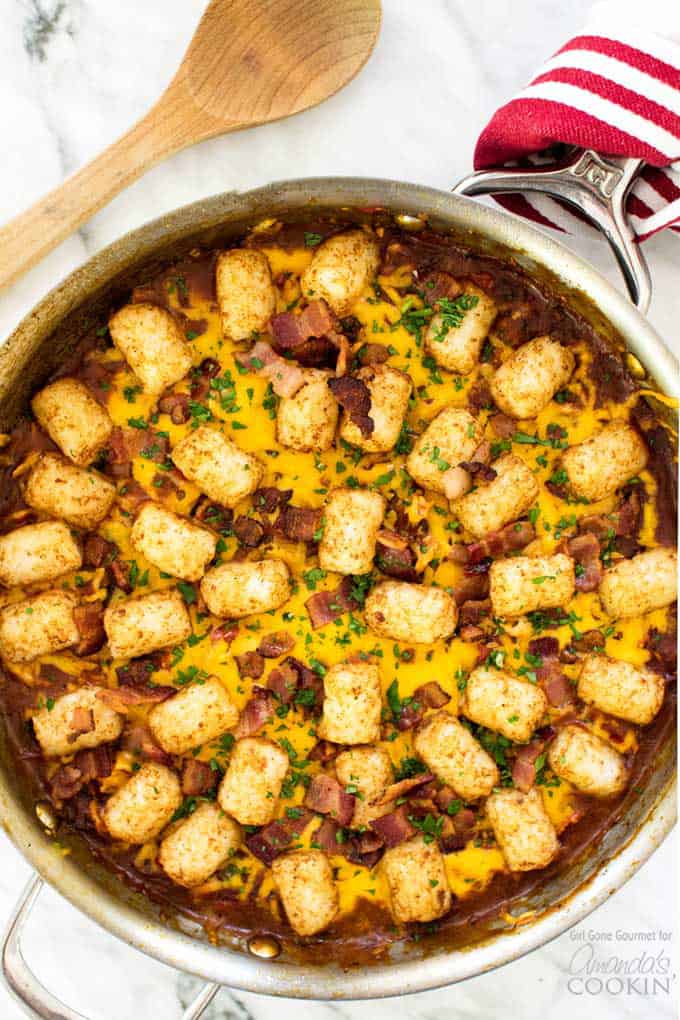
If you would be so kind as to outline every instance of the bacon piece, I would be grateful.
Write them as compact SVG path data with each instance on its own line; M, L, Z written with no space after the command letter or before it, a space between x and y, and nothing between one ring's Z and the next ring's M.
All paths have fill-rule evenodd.
M211 501L207 498L202 498L196 506L193 512L194 517L217 531L230 533L233 520L233 511L219 503Z
M374 806L381 806L386 805L400 798L405 796L413 790L430 782L435 778L433 774L425 772L397 782L387 787L383 792L380 797L371 802Z
M675 620L671 618L668 631L661 632L655 628L651 628L645 641L645 646L652 654L647 664L649 668L662 675L670 681L674 678L677 668L677 637Z
M336 589L316 592L305 601L305 607L308 612L313 629L318 629L332 622L345 613L358 609L360 604L352 596L353 581L351 577L345 577Z
M177 688L169 686L126 686L113 689L102 689L97 694L97 698L115 711L125 715L130 707L145 704L160 703L165 701L177 694Z
M257 650L259 654L265 658L279 658L291 650L294 645L295 641L291 634L286 631L278 631L264 636L261 640Z
M427 708L437 709L442 707L448 703L452 698L447 694L436 681L431 681L418 687L414 692L414 700L422 704Z
M276 703L272 691L254 684L252 697L247 702L241 715L237 726L234 732L236 739L253 736L257 733L267 724L274 714Z
M342 827L336 822L330 818L325 817L318 828L313 832L313 843L325 852L338 855L343 854L343 850L346 846L338 836Z
M328 385L336 399L346 412L353 423L359 428L361 435L365 438L369 437L374 432L374 422L370 416L371 404L371 397L369 389L364 381L351 376L345 375L328 380Z
M392 531L383 529L378 532L376 548L376 565L386 575L405 581L416 581L418 577L415 567L417 558L406 539Z
M550 704L556 707L563 707L574 703L574 692L572 686L562 670L559 656L560 652L559 642L556 637L547 636L529 641L528 651L530 655L540 657L541 662L536 669L537 680L542 686Z
M321 814L329 815L341 826L349 825L353 816L356 799L354 795L347 793L336 779L325 773L318 773L312 780L306 792L304 803L306 807Z
M220 774L217 770L213 770L208 763L192 758L184 759L181 778L182 793L186 796L199 796L204 795L214 788Z
M292 841L299 837L314 816L306 808L297 807L293 809L296 817L288 817L274 821L255 833L246 836L245 842L251 853L268 866L272 864L273 860L288 847Z
M172 765L172 758L155 743L148 728L142 723L134 722L127 725L124 731L121 745L123 749L141 757L143 760L152 761L159 764Z
M288 311L271 317L271 328L276 346L280 349L294 351L312 337L318 338L326 336L337 329L338 323L335 316L323 299L313 300L299 315Z
M469 560L464 567L464 574L467 576L486 575L489 571L492 563L492 559L490 556L486 556L480 559Z
M70 723L70 733L67 739L69 743L73 743L81 735L93 731L95 727L93 711L80 706L76 706L73 711Z
M258 679L263 675L264 669L264 658L256 651L248 651L242 654L234 656L240 678L247 678Z
M468 562L469 558L468 546L462 543L455 543L450 549L446 557L453 562L464 564Z
M310 542L314 540L314 536L318 531L320 527L323 513L321 509L285 506L281 511L274 525L275 529L283 534L285 538L294 541Z
M103 607L100 602L94 603L84 603L75 607L73 617L80 635L80 639L74 649L75 654L82 656L87 656L99 650L107 640L103 625Z
M324 687L322 678L313 670L296 658L289 656L284 661L284 665L289 665L297 672L299 693L298 700L304 713L315 716L321 714L324 697Z
M124 666L116 668L116 673L119 685L129 686L137 686L146 683L155 668L153 660L149 657L144 657L131 660Z
M485 632L482 628L475 624L465 624L460 627L459 634L460 640L467 643L474 643L479 641L484 638Z
M461 627L473 626L477 626L484 618L488 617L491 611L491 603L489 599L481 600L469 600L463 603L460 608L459 619Z
M118 559L114 559L109 566L109 571L113 578L116 587L127 594L129 594L133 591L133 587L129 579L129 573L130 569L129 564Z
M444 815L441 835L439 841L439 846L443 853L449 853L464 849L471 837L476 821L474 812L468 808L463 808L452 815Z
M528 744L520 748L513 764L512 773L513 784L521 791L526 793L533 787L536 776L535 763L542 753L546 745L546 740L538 738L533 740Z
M508 525L496 532L492 532L479 541L467 545L468 557L468 562L472 564L478 563L488 557L496 558L524 548L536 537L535 526L531 522L522 520Z
M359 360L362 365L372 365L385 363L389 359L390 354L387 348L383 344L375 343L367 343L361 347L358 353Z
M105 778L111 774L113 767L115 752L112 744L103 744L96 748L83 750L77 753L69 765L61 766L50 780L51 797L55 800L62 801L70 799L78 794L83 787L93 780Z
M299 366L287 361L275 352L269 344L263 341L257 341L248 354L235 354L237 362L243 367L256 374L269 380L275 393L281 397L292 397L304 385L304 375Z
M158 404L159 411L169 414L171 419L174 424L182 424L188 422L191 416L189 405L189 396L185 393L173 393L165 395L161 398Z
M144 488L134 479L131 478L126 480L124 484L118 491L118 500L125 511L129 514L135 514L144 503L151 500L151 498Z
M255 548L261 544L265 536L265 529L262 523L253 518L241 514L236 520L233 525L233 531L240 544L248 548Z
M97 534L89 534L85 540L83 548L83 565L94 568L102 567L108 559L113 559L117 552L117 546L113 543L106 540L101 536Z
M468 406L473 415L478 415L482 409L493 407L493 400L488 382L484 379L482 379L472 386L468 392Z
M253 494L253 506L267 514L272 513L289 502L293 494L293 490L282 490L272 486L258 488Z
M328 741L320 740L312 747L307 756L311 760L326 764L335 758L341 752L341 747Z
M514 435L517 430L517 426L515 421L507 415L500 413L496 413L490 417L489 421L496 435L503 439L509 439Z
M533 639L529 642L528 649L531 656L539 656L546 659L551 658L556 658L559 653L559 642L557 638L552 636L546 636Z
M460 498L472 489L472 476L463 466L459 465L447 469L442 475L441 479L443 486L445 497L450 500L454 500Z
M271 670L267 679L267 686L279 700L283 704L287 705L292 703L298 688L299 676L297 670L288 663L283 662L278 668Z
M487 464L480 460L473 459L472 461L462 461L459 466L467 472L473 480L481 480L487 482L493 481L497 476L496 470Z
M87 356L78 371L78 377L87 387L98 402L105 406L111 393L113 376L126 367L125 362L121 360L111 361L103 361L96 356L96 351Z
M462 286L452 275L444 271L435 270L427 274L422 283L423 295L427 304L433 306L443 298L447 299L451 299L458 296L462 291Z
M394 811L369 822L370 828L380 836L386 848L391 848L412 837L417 831L408 818L408 805L402 805Z
M468 575L459 580L455 586L453 592L453 596L457 605L461 606L465 603L471 600L483 600L489 595L489 577L487 572L474 575Z
M238 625L231 623L225 622L213 628L210 633L210 641L214 643L223 639L226 643L231 643L237 635L239 630Z
M585 592L590 592L597 589L603 576L603 570L600 558L600 545L594 534L586 533L570 539L567 543L568 553L582 569L577 571L576 582L576 589Z

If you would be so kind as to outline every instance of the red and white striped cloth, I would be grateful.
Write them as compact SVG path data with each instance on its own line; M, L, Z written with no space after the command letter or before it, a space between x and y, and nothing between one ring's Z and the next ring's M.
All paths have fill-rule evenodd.
M638 239L643 241L666 227L680 234L680 0L637 0L637 11L623 0L598 4L591 13L585 31L562 47L542 68L528 86L495 114L480 136L475 153L475 169L551 162L555 158L545 152L560 143L594 149L598 153L643 158L647 165L632 187L627 210ZM504 206L543 225L572 232L582 221L566 207L546 196L498 198ZM654 25L659 34L641 26L641 20Z

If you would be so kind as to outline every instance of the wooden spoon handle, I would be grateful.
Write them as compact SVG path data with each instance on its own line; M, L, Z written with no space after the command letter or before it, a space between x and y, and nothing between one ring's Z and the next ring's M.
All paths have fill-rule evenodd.
M160 103L111 146L24 212L0 229L0 288L12 282L87 221L117 194L162 159L187 144L186 136L173 114L174 105L165 103L162 112Z

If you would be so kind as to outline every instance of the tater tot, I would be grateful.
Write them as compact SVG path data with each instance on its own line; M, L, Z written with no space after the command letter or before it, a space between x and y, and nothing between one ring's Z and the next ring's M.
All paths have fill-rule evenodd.
M112 482L94 470L78 467L57 454L44 453L37 461L28 475L24 495L27 504L37 511L62 519L75 528L92 531L108 515L116 496L116 488Z
M125 306L113 315L109 322L109 328L112 340L142 384L146 393L158 395L188 374L192 366L191 349L175 317L167 310L151 303L133 303Z
M209 426L200 426L177 443L170 455L177 468L204 493L214 500L228 507L233 507L241 500L252 493L260 485L265 469L255 456L243 450L232 440L216 429Z
M370 591L365 603L365 619L371 630L378 635L402 642L421 644L431 644L452 634L457 624L458 612L455 600L445 591L439 588L397 581L382 581Z
M352 822L352 828L360 828L368 825L370 820L387 812L393 808L393 803L375 807L373 801L378 800L393 780L391 760L387 752L382 747L356 746L342 752L335 758L335 771L338 780L347 792L355 794L356 798Z
M503 735L514 742L527 743L538 725L547 708L547 699L542 689L529 682L520 679L502 670L489 669L479 666L469 674L464 694L464 700L460 710L463 715L475 722Z
M11 662L28 662L40 656L53 653L77 643L81 637L74 616L77 601L74 595L66 591L49 591L6 606L0 612L0 657Z
M414 749L430 770L464 800L471 801L487 796L499 782L499 772L493 758L487 753L464 725L447 712L441 711L430 716L417 730L414 739Z
M66 524L60 521L46 521L24 526L0 536L0 584L7 587L27 585L49 581L80 567L82 562L80 549Z
M569 782L580 791L595 797L608 797L620 792L626 785L628 777L623 757L612 746L580 725L567 725L559 730L548 751L548 763L557 776Z
M570 447L562 454L562 465L568 477L569 487L577 497L593 502L609 495L645 468L648 460L647 447L638 432L624 421L612 421L593 437L578 445Z
M602 655L589 655L583 662L578 681L578 696L584 701L609 714L639 725L646 725L651 722L661 708L665 691L665 682L661 675L648 669Z
M327 928L335 918L339 909L339 897L329 859L320 849L292 851L275 858L272 865L272 876L291 927L301 936L311 936Z
M546 867L560 849L555 829L545 809L541 794L535 787L525 793L515 789L500 789L490 795L485 804L485 811L510 871L526 871Z
M135 845L145 843L155 838L170 821L182 802L182 795L178 777L172 770L161 764L146 761L132 777L110 797L102 811L103 822L113 839Z
M123 717L105 704L98 696L102 688L95 686L87 686L56 698L51 706L43 708L31 717L35 734L44 754L49 757L71 755L82 749L96 747L103 743L115 740L122 733Z
M293 396L280 398L278 406L277 415L277 437L280 444L294 450L324 452L332 445L339 416L339 406L328 385L329 372L308 367L304 372L305 383Z
M202 577L207 563L214 557L217 538L212 532L153 502L147 502L141 507L131 531L130 538L132 546L161 571L184 580L195 581Z
M406 461L406 469L414 480L422 487L440 493L445 491L443 476L448 468L457 466L462 462L469 462L480 443L482 432L480 426L469 412L464 409L455 407L446 407L434 418L415 442L413 448Z
M88 389L80 380L64 376L50 384L34 396L31 404L35 417L64 455L76 464L83 467L89 465L96 457L111 435L113 424L107 411L97 402Z
M181 755L201 745L205 745L236 725L239 718L238 710L225 688L217 677L211 676L202 683L190 684L173 697L155 706L148 715L148 725L156 741L166 753Z
M508 452L491 465L498 476L488 483L478 487L464 496L452 502L451 509L465 529L478 539L520 518L538 498L539 485L526 462Z
M376 239L366 231L355 229L331 236L315 248L312 260L300 278L301 292L307 301L323 299L338 316L347 316L354 305L377 272L380 255Z
M219 617L235 619L276 609L285 603L291 594L289 569L283 560L267 559L260 561L227 562L205 573L200 585L201 593L210 612Z
M396 923L403 924L414 922L428 922L438 919L450 910L452 899L442 853L436 841L426 842L421 834L386 850L380 865L388 886L391 913Z
M497 370L491 381L491 392L495 403L502 412L516 419L527 419L536 417L568 381L574 369L575 359L571 351L549 336L541 336L521 345Z
M324 694L323 713L317 728L318 738L340 744L369 744L380 740L380 720L382 704L379 668L372 662L347 662L335 664L329 668L324 677Z
M677 554L675 550L663 547L643 551L630 559L622 559L606 571L599 587L599 596L606 613L613 618L620 619L641 615L671 605L677 598Z
M144 595L118 601L108 607L104 614L104 626L107 636L111 655L115 658L135 658L163 648L180 644L191 634L191 623L185 602L177 589L164 589Z
M386 506L384 497L375 491L364 489L337 488L331 491L323 513L323 530L319 546L319 563L322 569L347 575L368 573L371 569L376 549L376 538L384 516Z
M490 595L494 615L500 617L514 617L539 610L564 606L571 598L575 589L575 565L571 557L559 553L549 556L532 557L526 556L516 556L494 561L489 569Z
M225 337L238 341L249 339L253 334L263 331L276 309L276 293L268 260L262 252L250 249L233 249L219 254L216 267L216 286L223 333Z
M218 869L222 866L239 846L242 840L241 829L235 821L227 816L216 803L204 802L172 832L163 839L159 847L158 862L173 882L189 888L203 883Z
M356 377L365 383L370 393L371 399L369 414L374 426L370 435L365 436L347 413L343 411L340 430L341 438L367 452L386 452L392 449L398 440L407 410L412 385L409 377L400 371L389 366L383 364L372 366L366 366L358 370Z
M221 808L243 825L264 825L271 821L275 815L282 784L289 767L289 756L278 745L263 737L248 737L237 741L232 752L226 773L220 784L218 792L218 802Z
M470 373L478 363L482 346L497 315L497 307L494 301L478 288L472 285L468 285L461 296L453 301L460 315L434 314L425 336L425 348L444 369L464 375Z

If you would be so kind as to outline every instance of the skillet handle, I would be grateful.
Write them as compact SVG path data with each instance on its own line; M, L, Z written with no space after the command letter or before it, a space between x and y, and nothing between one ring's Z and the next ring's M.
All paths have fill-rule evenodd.
M43 885L43 880L37 874L29 880L16 905L5 933L1 949L3 978L10 991L30 1017L42 1020L88 1020L82 1014L63 1003L41 984L27 964L22 953L21 942L24 927ZM199 1020L219 990L220 985L207 983L182 1014L182 1020Z
M649 268L626 215L625 203L630 187L643 165L643 160L624 157L603 157L592 150L576 149L563 162L545 167L492 169L471 174L461 180L452 190L454 194L470 196L534 192L543 193L572 205L602 232L609 243L623 276L632 301L645 314L650 304L652 289Z

